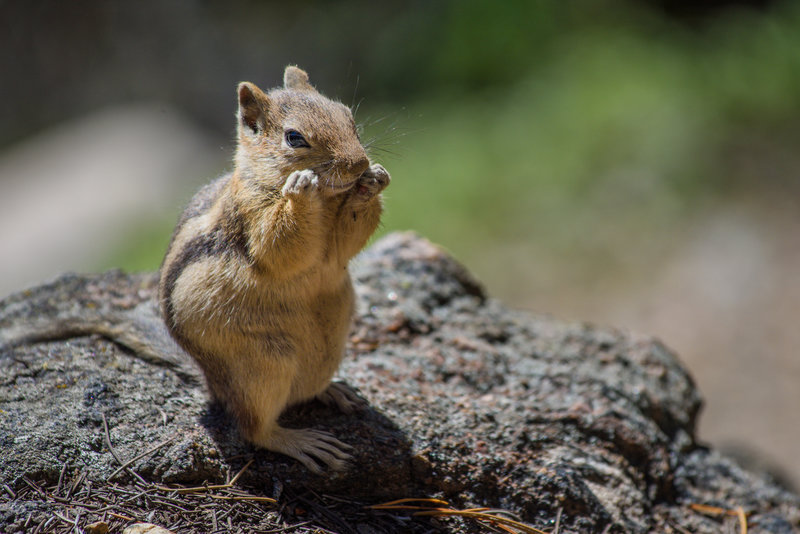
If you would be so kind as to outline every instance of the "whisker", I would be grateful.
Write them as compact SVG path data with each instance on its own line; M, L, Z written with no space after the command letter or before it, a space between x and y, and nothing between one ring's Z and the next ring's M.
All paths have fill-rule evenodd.
M385 124L384 128L380 131L372 136L363 143L364 148L371 154L384 154L398 157L402 155L397 151L392 150L391 147L401 145L402 140L405 136L422 130L398 126L409 118L406 114L402 116L397 113L392 113L378 117L369 117L361 123L361 127L371 127L382 123Z
M360 80L360 76L356 74L356 81L355 86L353 91L353 95L351 103L351 111L352 109L354 118L356 114L360 105L361 101L363 101L363 97L361 100L355 108L355 110L353 110L353 103L355 102L357 95L358 88Z
M363 96L355 105L355 107L351 107L351 109L354 119L356 117L361 105L364 101L364 100Z

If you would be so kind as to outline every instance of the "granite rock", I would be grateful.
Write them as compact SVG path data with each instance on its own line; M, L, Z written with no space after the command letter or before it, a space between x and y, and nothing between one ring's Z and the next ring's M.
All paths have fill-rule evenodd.
M316 402L294 407L282 415L282 425L325 429L356 448L349 471L315 476L287 457L255 449L241 441L230 418L219 407L208 402L200 373L166 334L153 302L157 277L151 273L130 275L115 271L94 275L65 275L45 285L12 295L0 302L0 461L0 530L10 531L54 511L60 503L45 496L19 498L23 488L55 486L80 477L96 485L125 483L138 476L149 483L195 485L223 483L250 462L237 484L252 494L287 500L303 491L353 504L339 513L340 522L331 525L322 514L297 530L322 526L330 530L420 532L432 529L468 533L478 528L471 522L386 521L384 512L346 514L367 504L407 497L438 497L458 507L486 507L508 510L530 525L551 532L558 518L560 532L718 532L736 517L704 514L691 507L699 504L747 512L749 532L796 532L800 523L800 498L764 475L746 471L731 460L696 443L695 426L702 400L685 368L661 342L647 337L515 311L488 297L477 279L443 250L412 233L387 235L358 257L351 266L359 302L346 357L338 376L368 401L363 412L347 415ZM141 332L161 353L143 358L133 352L136 344L106 339L121 330ZM109 440L118 459L136 459L123 471L109 448ZM296 519L283 506L282 525ZM99 520L87 511L84 522Z

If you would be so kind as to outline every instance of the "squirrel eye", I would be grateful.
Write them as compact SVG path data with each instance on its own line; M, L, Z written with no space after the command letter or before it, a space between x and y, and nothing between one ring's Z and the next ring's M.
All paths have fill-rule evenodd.
M295 148L306 147L310 147L310 146L304 137L300 133L295 130L289 130L285 131L285 140L288 146Z

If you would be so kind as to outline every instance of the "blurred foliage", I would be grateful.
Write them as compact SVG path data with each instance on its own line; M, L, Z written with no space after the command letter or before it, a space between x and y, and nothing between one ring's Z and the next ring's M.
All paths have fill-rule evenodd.
M372 131L391 153L383 155L396 180L387 194L386 229L413 228L450 247L473 263L497 262L485 253L501 242L528 249L530 258L543 247L580 257L596 252L595 268L624 270L620 263L658 252L663 243L643 236L666 238L666 226L675 226L703 201L731 193L736 173L727 160L729 146L753 129L771 132L773 143L796 147L800 134L800 10L795 2L764 13L744 9L724 12L698 30L644 8L608 9L607 3L595 3L592 10L578 10L574 4L545 2L495 3L490 10L483 2L453 2L436 25L438 37L417 69L431 91L411 102L402 115L388 111ZM376 55L401 48L399 63L422 57L413 44L403 49L388 36L388 44L376 46ZM626 258L619 251L629 241L637 250ZM766 176L740 176L736 178L761 182ZM535 22L529 34L518 21ZM800 185L800 174L794 174L794 185ZM617 257L603 259L611 249Z
M310 2L300 11L282 13L288 28L305 28L310 38L279 41L280 54L307 68L320 89L356 106L374 157L385 164L395 179L388 191L384 230L413 229L453 249L481 272L490 263L509 260L497 246L502 244L528 259L548 253L592 261L576 267L577 278L592 270L624 269L665 247L668 233L699 207L748 181L761 183L776 174L742 176L730 156L732 146L746 145L751 131L768 138L768 144L793 147L800 139L800 2L779 3L762 10L739 7L721 8L690 24L644 2L596 1L592 2L451 0L435 2L388 2L378 6L362 1L344 3ZM164 238L159 237L157 253L145 254L140 247L122 253L122 263L129 267L153 267L160 259ZM273 3L234 4L240 13L250 13L250 33L278 7ZM330 75L353 83L351 88L331 87ZM775 178L794 187L798 179ZM169 235L150 228L149 235ZM321 52L318 43L331 45Z

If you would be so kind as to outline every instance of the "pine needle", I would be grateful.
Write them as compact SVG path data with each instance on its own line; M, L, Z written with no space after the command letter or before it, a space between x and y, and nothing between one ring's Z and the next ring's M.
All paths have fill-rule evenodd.
M468 518L483 522L487 522L511 534L548 534L542 531L524 523L501 516L494 513L488 513L489 508L474 508L460 510L449 508L449 503L438 499L418 498L407 498L365 507L374 510L403 510L414 511L413 516L431 516L435 517L446 516L455 516ZM404 503L419 503L413 505Z

